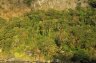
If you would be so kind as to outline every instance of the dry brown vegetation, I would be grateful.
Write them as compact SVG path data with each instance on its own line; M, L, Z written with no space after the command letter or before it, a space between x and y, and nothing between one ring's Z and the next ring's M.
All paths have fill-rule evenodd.
M68 8L75 9L78 3L78 0L31 0L33 1L30 0L30 2L24 3L24 0L4 0L0 0L0 16L7 19L14 17L19 16L25 13L29 12L34 9L37 10L35 9L45 10L50 9L48 8L59 10L63 10ZM84 7L88 4L85 3L88 1L82 0L81 1L82 5L80 5ZM31 4L29 3L31 2ZM25 0L26 1L28 0ZM30 7L29 5L30 4Z

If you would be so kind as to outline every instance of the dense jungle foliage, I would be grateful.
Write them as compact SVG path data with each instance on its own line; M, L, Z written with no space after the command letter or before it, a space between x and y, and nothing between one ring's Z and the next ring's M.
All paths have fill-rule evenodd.
M58 60L69 63L73 62L90 63L96 63L96 10L94 7L82 8L78 6L76 9L76 10L69 9L62 11L55 10L51 9L46 11L40 10L33 11L29 13L27 13L20 17L15 17L8 20L6 20L2 18L0 18L0 58L3 59L13 58L27 60L31 60L31 61L39 59L41 61L46 60L50 60L55 61L56 59L60 59Z

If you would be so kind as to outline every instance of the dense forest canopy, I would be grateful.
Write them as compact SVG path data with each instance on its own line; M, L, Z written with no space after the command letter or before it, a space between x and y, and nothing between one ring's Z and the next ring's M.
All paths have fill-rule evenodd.
M95 5L94 2L96 3L96 1L94 0L88 0L88 4L91 4L87 7L81 7L81 5L79 2L75 9L71 9L61 10L52 9L46 10L40 10L34 9L27 13L25 13L21 16L13 17L8 20L4 19L5 18L0 18L0 60L3 59L8 59L13 58L23 60L33 61L36 60L43 61L47 60L56 61L57 58L60 61L70 63L74 62L81 63L96 63L96 7L92 6ZM35 0L24 0L24 3L28 3L28 7L29 6L32 4L29 2L35 2ZM21 2L17 4L21 4L23 0L17 0L15 1ZM14 2L15 0L13 1Z

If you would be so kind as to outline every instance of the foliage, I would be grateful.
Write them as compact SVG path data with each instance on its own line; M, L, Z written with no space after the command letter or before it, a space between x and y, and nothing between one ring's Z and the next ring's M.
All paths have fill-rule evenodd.
M91 7L96 8L96 0L89 0L89 5L90 3Z
M23 0L23 2L29 6L33 3L31 2L37 1L35 0Z
M40 58L43 57L46 59L50 59L51 60L55 58L57 59L64 60L65 57L67 59L65 60L70 60L70 58L74 58L78 61L84 60L85 58L88 59L96 56L93 55L96 55L96 35L96 10L92 8L81 8L74 10L70 9L66 11L67 10L61 11L53 10L53 9L46 11L37 10L39 11L33 11L24 15L25 16L19 17L15 17L9 20L10 21L3 20L5 19L0 18L0 49L3 49L3 52L8 52L12 54L9 54L13 56L14 57L18 57L22 52L23 56L27 56L32 58L33 57L37 57L39 56ZM89 54L91 54L91 56L86 56ZM73 57L72 56L73 54Z

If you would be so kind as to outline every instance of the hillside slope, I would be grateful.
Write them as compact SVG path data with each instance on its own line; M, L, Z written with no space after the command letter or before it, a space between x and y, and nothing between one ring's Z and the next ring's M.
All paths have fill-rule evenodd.
M46 61L54 63L57 63L57 59L59 63L96 63L96 0L88 0L88 7L86 7L87 5L87 0L0 0L0 63L4 63L7 61L8 63L12 63L16 61L23 61L18 63L24 63L24 61L25 61L33 63L33 61L36 61L37 63L37 60L43 63L47 62Z

